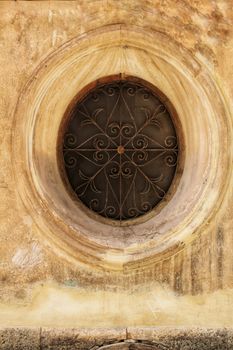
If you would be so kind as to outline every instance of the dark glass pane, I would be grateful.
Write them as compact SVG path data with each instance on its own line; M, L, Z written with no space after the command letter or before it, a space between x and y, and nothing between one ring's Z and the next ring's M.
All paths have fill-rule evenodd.
M171 118L167 109L153 91L140 84L123 80L125 81L116 81L99 86L91 91L80 101L75 105L70 117L69 122L64 134L63 147L64 163L68 179L74 191L81 201L90 209L105 217L118 220L124 220L140 216L148 212L160 202L168 190L175 174L178 152L178 147L175 129Z

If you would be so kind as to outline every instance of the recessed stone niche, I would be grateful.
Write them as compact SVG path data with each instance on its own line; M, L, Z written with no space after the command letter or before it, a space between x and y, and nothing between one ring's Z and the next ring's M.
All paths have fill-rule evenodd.
M76 263L83 262L98 267L116 270L122 269L122 264L157 258L157 253L171 251L180 242L191 237L203 227L213 214L224 197L228 182L225 170L229 159L225 150L228 143L228 116L221 95L209 73L188 53L177 48L174 42L170 42L161 34L131 26L115 25L96 30L83 37L73 39L42 62L36 74L21 95L16 111L15 128L16 141L13 152L14 156L15 173L22 175L16 177L22 199L39 227L39 234L46 240L52 242L54 249L62 251L68 260L72 257ZM151 214L145 222L140 220L133 226L125 225L121 227L97 220L72 201L61 177L57 156L57 143L60 127L65 113L71 102L80 91L94 81L100 80L105 76L114 76L119 75L124 78L132 76L145 80L161 91L167 104L177 117L177 128L179 132L181 157L177 172L177 177L171 198L164 200L156 215ZM21 157L17 154L21 149Z

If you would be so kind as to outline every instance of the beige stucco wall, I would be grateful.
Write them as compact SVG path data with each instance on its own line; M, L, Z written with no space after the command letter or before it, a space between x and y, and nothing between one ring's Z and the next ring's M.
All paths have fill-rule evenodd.
M233 279L232 156L233 40L232 29L233 13L231 0L208 1L169 0L159 1L98 1L0 1L0 82L1 86L0 103L1 142L0 157L0 303L0 325L66 326L72 327L156 325L183 326L231 326L233 321ZM119 232L119 240L116 229L92 224L85 217L69 218L69 210L61 214L63 201L68 205L59 184L59 179L55 177L53 190L51 185L55 169L53 151L60 116L79 87L101 76L114 73L133 74L154 82L169 96L182 119L186 135L187 155L184 167L188 169L181 183L191 190L188 197L180 196L159 224L156 220L152 229L144 226ZM174 230L169 226L171 211L173 211ZM33 143L33 153L27 152ZM191 125L188 129L189 116ZM45 155L42 160L42 149Z

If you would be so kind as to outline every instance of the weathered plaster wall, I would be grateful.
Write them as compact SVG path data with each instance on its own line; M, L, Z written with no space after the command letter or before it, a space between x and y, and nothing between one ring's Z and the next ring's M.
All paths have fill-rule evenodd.
M233 37L232 33L233 13L231 0L208 1L169 0L159 1L99 1L0 1L0 82L1 86L0 103L1 142L0 159L0 223L0 323L7 325L37 325L73 327L155 325L175 325L231 326L233 321L231 310L233 306L233 247L232 145L229 141L232 131L233 59ZM161 253L139 260L122 262L121 267L114 271L107 267L96 268L84 260L82 266L72 262L66 255L53 246L53 237L49 240L43 239L38 224L22 198L22 192L18 184L25 171L19 148L17 154L15 148L24 130L14 130L20 121L25 122L25 115L19 112L16 119L17 102L32 81L40 80L40 68L44 69L49 55L53 55L60 46L96 30L108 31L108 25L127 26L124 36L133 27L150 33L150 44L162 34L161 51L166 42L173 42L185 64L190 65L189 57L193 57L199 65L196 79L201 81L202 70L207 72L217 87L227 114L226 137L227 147L220 150L228 158L223 165L222 175L226 180L227 190L223 188L224 195L218 201L201 227L177 243L176 247ZM16 153L18 170L22 160L22 173L15 172ZM206 202L213 200L206 194ZM115 40L113 33L108 40ZM87 59L86 66L87 71L90 63ZM134 59L129 63L134 67ZM102 260L109 258L104 254ZM113 56L117 62L117 53Z

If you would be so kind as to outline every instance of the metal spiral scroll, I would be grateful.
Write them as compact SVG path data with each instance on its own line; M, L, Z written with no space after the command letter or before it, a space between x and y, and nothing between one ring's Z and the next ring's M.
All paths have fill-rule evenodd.
M154 208L163 198L170 186L176 170L178 151L177 137L173 123L166 107L152 91L140 84L127 81L115 81L98 87L92 90L80 101L74 107L71 113L68 126L65 131L63 142L63 154L66 173L71 186L81 201L90 209L105 217L122 221L140 216Z

